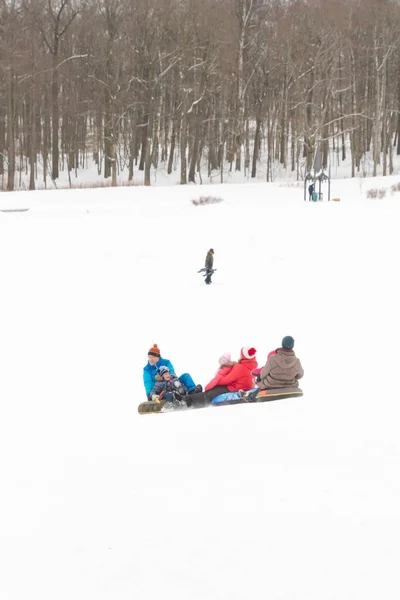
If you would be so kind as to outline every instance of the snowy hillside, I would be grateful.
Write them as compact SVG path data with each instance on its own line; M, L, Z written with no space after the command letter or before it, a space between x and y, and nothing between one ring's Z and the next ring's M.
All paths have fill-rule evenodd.
M128 188L1 194L0 209L31 208L25 212L0 212L1 293L0 378L0 564L0 599L5 600L161 600L312 600L397 599L399 595L400 480L399 395L397 388L400 296L398 285L400 194L389 191L399 178L334 180L331 194L341 202L304 203L301 185L263 184L208 187ZM138 416L137 404L145 398L142 377L148 349L156 342L179 372L189 371L197 383L206 384L216 371L219 354L229 350L235 358L243 345L255 345L260 366L285 335L293 335L305 372L303 398L270 403L184 411L175 414ZM214 247L217 271L209 287L198 273L209 247ZM195 207L191 201L200 195L217 194L223 203ZM370 188L387 188L387 196L379 201L366 198Z

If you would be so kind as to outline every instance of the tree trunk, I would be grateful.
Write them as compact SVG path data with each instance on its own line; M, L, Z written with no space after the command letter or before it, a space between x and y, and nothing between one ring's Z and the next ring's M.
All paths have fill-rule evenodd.
M286 128L288 108L288 100L287 79L286 64L285 66L285 72L283 80L283 91L282 89L283 103L281 117L280 145L280 163L284 166L285 170L287 166L287 152L286 154L287 143Z
M167 172L169 176L172 172L174 156L176 139L176 135L175 122L173 121L171 137L170 147L168 161L168 162Z
M151 144L153 132L153 106L150 101L149 108L148 122L146 128L147 134L145 150L144 171L144 186L151 186Z
M117 184L117 137L115 129L115 122L114 109L112 106L111 137L110 150L111 176L112 182L111 180L111 185L116 188Z
M244 168L245 176L247 176L250 165L250 150L249 123L249 119L246 119L245 132L245 159Z
M373 153L373 176L376 177L377 173L377 165L380 164L380 106L381 96L380 73L378 55L377 42L375 42L375 53L374 57L375 63L375 109L374 130Z
M256 177L257 163L259 155L260 139L261 126L262 122L260 116L256 117L256 125L254 143L253 153L252 166L251 177L254 178Z
M133 180L134 172L134 165L136 157L137 152L136 145L136 125L134 122L132 125L132 131L131 138L129 146L130 153L129 156L129 168L128 181L132 181Z
M7 191L14 191L15 163L15 128L14 126L15 122L14 107L15 103L14 96L14 76L12 68L10 66L7 89L7 160L8 164L7 179Z
M6 149L6 136L5 119L5 115L3 111L2 107L0 107L0 175L4 175L4 156Z
M42 156L43 154L43 178L45 190L47 187L47 180L48 158L48 152L50 147L51 133L51 126L50 119L49 115L45 115L45 119L43 137Z
M58 44L52 56L52 83L51 90L52 112L52 179L55 180L59 178L59 107L58 103L59 85L59 78L57 66L58 54Z
M35 90L34 81L32 84L33 88L30 111L30 133L29 156L30 172L29 185L29 189L34 191L35 187L35 176L36 154L36 107Z
M313 90L315 77L314 68L311 73L311 80L309 86L309 90L307 96L306 114L307 128L307 135L305 147L306 165L306 169L309 170L313 167L313 160L315 140L312 136L312 128L313 124L312 117Z
M382 172L383 176L387 176L387 118L386 95L386 85L387 65L386 61L382 70L382 132L382 145L383 159Z
M183 185L187 184L187 108L186 91L184 96L183 103L181 120L180 131L180 149L181 167L180 184Z
M141 151L139 165L139 170L143 172L145 165L146 152L148 135L149 121L149 112L148 107L146 111L142 116L141 137Z
M188 177L189 181L195 183L195 177L196 167L198 155L200 140L200 125L201 113L200 108L196 107L194 116L195 120L195 124L194 129L195 129L194 136L194 140L190 160L189 173Z

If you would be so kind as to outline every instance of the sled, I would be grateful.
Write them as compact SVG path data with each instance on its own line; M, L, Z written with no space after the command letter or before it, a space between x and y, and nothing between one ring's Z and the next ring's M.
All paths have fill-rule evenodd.
M255 402L265 402L303 396L303 391L299 388L279 388L281 389L267 390L261 390L257 396ZM213 406L222 406L238 404L246 404L246 401L240 396L239 392L228 392L215 397L210 404ZM149 414L160 413L165 403L164 399L159 401L146 401L139 404L138 409L139 414ZM255 388L249 391L249 393L255 390Z
M203 273L212 275L218 269L214 269L202 268L197 272L199 273Z
M198 273L201 273L204 278L204 280L206 284L210 284L212 283L211 278L217 269L209 268L203 268L199 270Z
M217 396L212 400L211 405L217 405L215 406L226 405L244 403L244 401L238 392L229 392L227 393L221 394ZM253 391L255 390L250 390Z
M16 208L12 209L0 209L0 211L5 213L18 212L25 212L31 210L28 208Z
M299 388L279 388L281 389L267 390L263 390L257 395L256 400L258 402L262 402L282 399L295 397L299 397L303 396L303 391Z
M303 391L299 388L278 388L280 389L268 390L261 390L257 396L255 402L263 402L303 396ZM219 395L212 400L211 404L215 406L219 406L236 404L247 403L240 395L239 392L230 392L228 393ZM250 390L250 393L255 390Z
M164 400L156 401L150 400L152 401L146 401L139 404L138 409L139 414L143 414L160 413L163 406L164 406L165 402Z

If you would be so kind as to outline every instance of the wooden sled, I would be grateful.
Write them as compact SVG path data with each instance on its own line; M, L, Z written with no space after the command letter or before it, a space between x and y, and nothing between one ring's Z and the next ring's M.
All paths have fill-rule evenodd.
M303 391L299 388L279 388L281 389L269 390L264 390L260 391L256 398L256 402L262 402L294 397L299 397L303 396Z
M157 413L161 412L162 407L164 406L165 402L164 400L156 401L150 400L152 401L146 401L139 404L138 409L139 414L148 414Z

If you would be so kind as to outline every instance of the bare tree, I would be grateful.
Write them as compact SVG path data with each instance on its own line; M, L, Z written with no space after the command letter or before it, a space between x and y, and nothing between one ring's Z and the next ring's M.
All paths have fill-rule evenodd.
M59 176L59 112L60 68L63 64L60 58L61 43L64 35L77 15L78 10L73 0L49 0L46 2L38 0L25 0L24 5L26 10L33 20L36 26L40 32L45 46L51 57L51 112L52 134L52 179L56 180Z
M299 178L312 164L317 144L321 146L324 166L335 152L336 161L351 160L353 176L363 168L363 159L371 152L375 174L393 171L393 147L400 154L400 91L398 69L400 62L400 4L392 0L201 0L44 0L0 0L0 172L9 190L22 185L26 173L30 189L38 186L38 167L42 159L44 186L50 176L55 186L62 172L68 171L69 186L94 159L97 172L116 185L119 173L126 169L128 179L133 180L135 164L144 172L144 184L151 185L151 175L163 162L169 175L178 165L181 183L201 182L201 164L207 164L207 177L225 180L227 167L258 178L260 161L266 163L266 179L275 178L275 164L297 172Z

